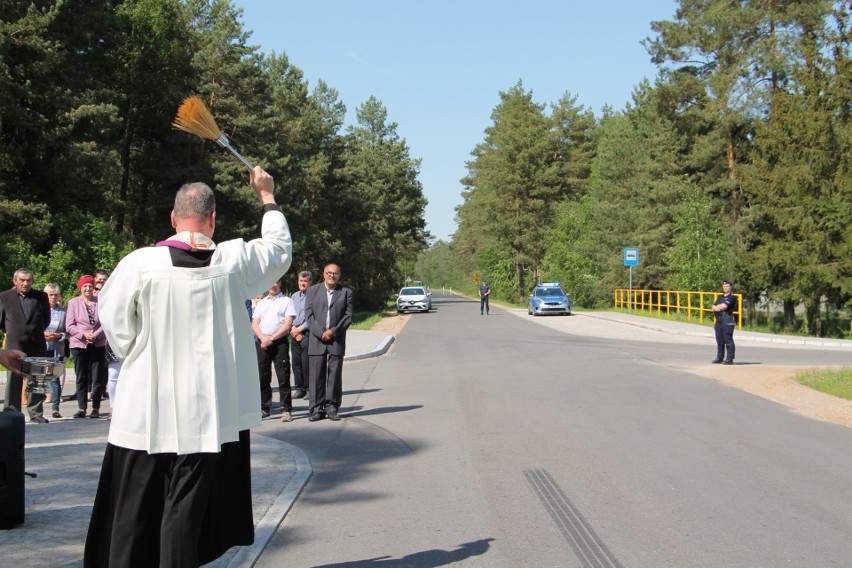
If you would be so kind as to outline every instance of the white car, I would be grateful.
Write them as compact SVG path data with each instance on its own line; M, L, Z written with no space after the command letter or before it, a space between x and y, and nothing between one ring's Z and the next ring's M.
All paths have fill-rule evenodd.
M402 288L399 293L396 302L397 306L397 313L409 311L428 312L431 308L431 294L424 286L413 286Z

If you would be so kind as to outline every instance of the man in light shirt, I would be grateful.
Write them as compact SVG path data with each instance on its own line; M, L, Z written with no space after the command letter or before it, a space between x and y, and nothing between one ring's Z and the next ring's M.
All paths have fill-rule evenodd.
M288 337L296 315L296 311L291 300L281 292L281 280L279 279L271 287L266 297L259 301L253 312L252 321L252 328L257 340L256 347L259 375L262 418L270 417L272 398L271 380L273 364L278 379L279 391L283 422L289 422L291 418L292 401L290 385L290 366Z
M296 317L290 333L291 339L291 356L293 375L293 398L306 398L309 387L308 329L305 312L305 304L306 292L312 282L312 273L308 271L301 271L298 276L298 291L292 295L292 299L296 312Z

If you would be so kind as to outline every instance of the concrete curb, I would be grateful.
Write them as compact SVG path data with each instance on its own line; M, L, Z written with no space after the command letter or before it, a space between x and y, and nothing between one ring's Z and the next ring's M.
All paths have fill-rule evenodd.
M286 515L290 510L312 474L312 467L308 456L300 448L282 441L276 440L285 447L285 451L289 452L295 463L295 472L289 481L282 489L265 515L255 526L255 541L253 545L239 548L237 553L231 561L226 564L227 568L250 568L254 566Z
M395 335L386 335L378 345L372 350L344 356L344 361L353 361L376 357L380 356L387 352L391 345L395 340Z

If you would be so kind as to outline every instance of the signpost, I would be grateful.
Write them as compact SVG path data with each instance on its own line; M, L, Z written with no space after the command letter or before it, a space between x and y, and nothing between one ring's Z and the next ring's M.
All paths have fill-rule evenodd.
M624 249L624 265L629 267L629 287L628 310L632 312L632 274L633 266L639 266L639 249L635 247Z

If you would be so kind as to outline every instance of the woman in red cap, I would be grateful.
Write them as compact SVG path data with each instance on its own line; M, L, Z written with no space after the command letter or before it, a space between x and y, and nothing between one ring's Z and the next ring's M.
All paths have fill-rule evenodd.
M66 320L66 330L70 337L69 344L73 358L76 377L76 395L79 409L74 418L86 417L88 386L91 381L92 387L92 405L91 418L99 418L100 403L104 392L103 378L105 374L105 351L106 339L98 316L97 299L94 295L94 281L91 275L83 275L78 281L79 296L73 298L68 302Z

